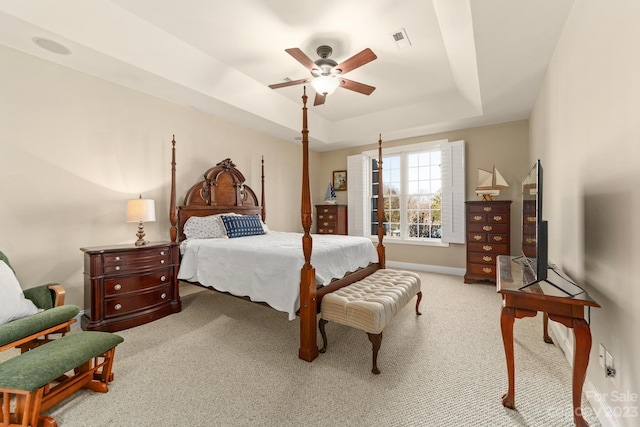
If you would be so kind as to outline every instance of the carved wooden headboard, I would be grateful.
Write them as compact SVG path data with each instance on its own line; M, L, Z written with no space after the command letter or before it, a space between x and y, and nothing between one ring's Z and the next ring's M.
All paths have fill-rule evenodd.
M248 186L244 184L245 178L232 161L227 158L205 172L202 180L194 184L186 193L183 205L177 208L177 218L178 241L183 241L186 237L183 232L184 223L192 216L204 216L216 214L233 212L246 215L257 214L261 215L263 221L267 218L264 206L264 159L262 159L262 199L260 204L254 191ZM172 189L176 183L172 182Z

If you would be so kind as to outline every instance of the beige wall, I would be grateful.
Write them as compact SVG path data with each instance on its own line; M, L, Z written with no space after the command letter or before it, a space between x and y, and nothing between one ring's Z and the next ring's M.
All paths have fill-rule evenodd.
M531 118L531 158L541 157L545 174L544 216L549 221L550 257L572 277L583 284L602 308L591 310L591 329L593 340L587 379L604 398L620 425L637 427L640 417L640 362L640 226L637 218L640 211L640 37L640 3L636 0L618 0L610 2L578 0L575 4L557 48ZM598 362L598 347L601 342L611 353L617 373L614 378L606 378ZM564 330L561 338L573 342L572 332ZM631 396L635 401L622 401Z
M274 230L295 231L300 230L300 173L301 146L279 140L215 118L192 109L175 105L4 47L0 47L0 67L3 77L0 81L0 128L3 136L0 145L0 234L2 238L0 249L8 255L24 288L47 282L58 282L66 286L68 303L83 305L83 256L80 247L134 242L137 224L125 223L125 200L141 195L155 199L157 222L145 224L146 238L153 241L168 240L168 216L172 133L177 137L177 192L180 202L187 189L198 180L207 169L229 156L245 175L248 184L260 195L260 156L265 155L267 183L266 201L268 225Z
M510 185L508 189L502 190L498 200L513 200L511 227L512 231L511 250L513 254L518 254L521 241L519 232L521 211L520 192L521 181L533 163L528 161L528 121L524 120L503 124L467 129L415 138L393 141L383 141L383 147L389 147L445 139L452 141L465 140L466 189L467 193L466 200L481 200L474 193L477 182L477 168L489 169L495 164ZM461 244L452 244L447 248L386 243L387 259L391 261L459 268L464 269L466 261L466 246ZM333 170L346 170L348 156L377 148L377 134L371 137L374 144L363 147L320 153L314 189L314 203L321 203ZM337 193L339 203L347 204L347 191Z

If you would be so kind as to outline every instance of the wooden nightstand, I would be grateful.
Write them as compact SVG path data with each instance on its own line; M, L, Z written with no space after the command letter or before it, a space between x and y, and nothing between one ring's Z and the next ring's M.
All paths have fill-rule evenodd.
M181 310L181 306L177 276L179 264L179 246L168 242L156 242L137 247L132 244L99 247L81 248L84 253L84 288L85 312L81 318L82 329L112 332L144 324Z
M328 234L347 235L347 205L316 205L316 220L317 234Z

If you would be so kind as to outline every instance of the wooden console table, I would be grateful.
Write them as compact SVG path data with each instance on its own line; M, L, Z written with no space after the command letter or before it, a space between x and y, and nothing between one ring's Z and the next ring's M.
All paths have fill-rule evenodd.
M556 271L549 268L547 281L538 282L525 287L522 287L533 280L529 269L523 267L517 258L501 255L497 258L497 291L503 295L503 306L500 319L508 373L508 392L503 396L502 405L515 410L513 325L516 318L535 317L538 311L544 312L545 342L550 342L546 330L547 317L573 329L575 338L572 391L574 421L576 426L588 426L582 415L581 404L582 390L587 368L592 340L589 326L584 317L584 307L601 307L588 294Z

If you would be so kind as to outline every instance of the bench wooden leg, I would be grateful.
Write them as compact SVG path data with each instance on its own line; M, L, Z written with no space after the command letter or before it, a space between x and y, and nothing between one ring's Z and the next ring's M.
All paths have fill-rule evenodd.
M377 358L378 352L380 348L382 339L382 332L378 334L367 333L368 337L372 344L373 359L372 364L372 373L375 374L381 373L377 366Z
M422 297L422 293L421 291L417 293L416 311L417 316L423 314L419 311L419 307Z
M320 353L324 353L326 352L327 344L327 338L325 330L325 326L328 321L322 318L320 318L319 323L319 327L321 334L323 342L323 346L322 347L319 351Z

